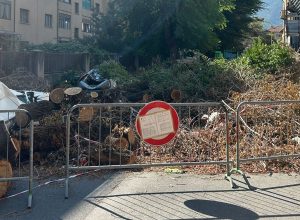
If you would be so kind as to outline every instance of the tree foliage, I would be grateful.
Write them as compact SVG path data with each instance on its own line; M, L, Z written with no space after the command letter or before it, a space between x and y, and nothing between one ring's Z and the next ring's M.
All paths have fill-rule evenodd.
M235 6L233 10L227 10L223 12L228 22L226 28L225 28L218 32L218 36L221 42L220 48L225 49L229 49L242 50L244 47L243 43L245 39L253 36L253 30L254 32L258 31L253 29L258 27L252 27L256 20L259 22L255 16L256 13L262 8L263 4L262 0L235 0Z
M136 58L143 58L144 64L150 63L153 57L160 56L161 58L174 57L178 54L179 49L197 49L206 52L214 49L219 42L216 30L220 30L226 27L226 19L223 13L234 8L233 0L158 0L111 0L106 15L94 16L94 36L96 45L108 51L120 54L123 59L129 62L137 62L141 60Z

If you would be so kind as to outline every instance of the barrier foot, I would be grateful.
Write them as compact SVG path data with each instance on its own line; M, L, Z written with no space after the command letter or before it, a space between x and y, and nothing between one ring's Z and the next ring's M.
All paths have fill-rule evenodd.
M245 174L245 173L238 169L234 168L232 170L231 168L230 175L234 173L239 174L242 176L246 184L247 185L249 190L255 190L256 188L252 186L251 185L248 179Z
M32 205L32 195L31 193L28 197L28 209L31 209Z
M69 195L69 181L67 178L65 181L65 199L68 199Z
M230 175L225 175L225 179L228 181L229 181L230 184L232 189L235 189L239 187L233 182L233 181Z

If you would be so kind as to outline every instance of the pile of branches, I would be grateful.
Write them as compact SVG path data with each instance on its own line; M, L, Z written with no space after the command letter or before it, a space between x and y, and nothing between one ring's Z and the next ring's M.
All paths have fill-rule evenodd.
M286 155L299 154L300 152L300 123L300 104L279 104L277 105L266 105L244 106L241 110L241 118L240 118L242 129L240 140L241 149L240 150L242 158L256 157L264 157L280 155ZM299 94L300 88L299 84L294 83L285 77L277 79L273 76L269 76L260 81L244 94L233 93L231 97L232 105L236 107L241 101L258 101L262 100L266 101L291 100L300 100L300 96ZM300 168L300 163L299 158L292 158L294 159L282 160L283 159L270 160L244 165L248 170L254 172L271 171L276 172L280 171L293 172L299 172Z
M300 105L296 104L280 104L278 105L271 105L255 106L247 105L242 107L241 111L239 136L240 148L240 155L241 159L300 154ZM158 162L166 161L171 162L219 161L226 159L226 155L225 122L223 116L218 121L208 128L202 127L198 127L190 129L181 128L173 142L163 147L155 148L145 145L144 148L147 149L148 154L141 155L139 158L141 162L153 161ZM239 103L243 101L252 101L267 100L271 101L280 100L300 100L299 94L300 86L285 78L268 77L260 81L245 93L232 93L230 97L231 114L235 116L235 110ZM242 163L242 170L249 172L300 172L300 158L296 158L264 160L257 162ZM234 117L231 117L229 123L229 145L230 159L235 161L236 149L236 122ZM225 171L225 166L203 166L199 167L185 167L186 170L192 170L201 173L216 173Z
M155 147L145 144L139 137L134 128L134 123L136 116L132 118L128 113L123 113L123 123L119 121L120 112L108 108L102 110L100 118L98 109L82 109L75 113L71 127L71 150L70 154L71 162L80 166L106 164L112 164L170 162L193 162L226 161L226 142L225 115L220 109L210 112L208 116L217 113L218 117L210 125L204 120L204 112L192 116L183 113L181 120L181 125L174 140L165 146ZM261 157L296 154L300 152L300 106L295 104L287 105L265 106L244 106L241 111L239 139L240 143L240 154L242 159ZM39 128L35 130L35 158L42 164L55 164L59 166L64 165L65 159L65 152L66 128L62 116L66 114L69 108L75 104L85 102L104 102L103 97L115 99L114 95L102 96L96 99L92 97L87 98L87 94L81 94L76 96L64 97L60 103L54 105L53 109L39 118ZM300 86L285 78L277 79L273 77L269 77L260 81L245 93L231 93L228 104L233 108L231 113L234 117L234 110L241 101L262 100L299 100ZM300 172L300 162L298 158L293 159L279 159L243 164L242 169L251 172L276 172L280 171L293 172ZM236 123L235 118L231 117L229 123L229 144L230 160L235 160L236 150ZM225 166L211 165L213 166L197 166L185 167L185 169L200 173L212 173L225 172ZM171 96L174 101L181 101L181 90L174 90ZM193 118L197 118L198 123L192 124ZM26 147L25 141L22 146ZM78 131L78 124L81 125Z
M4 83L10 88L12 88L16 90L29 90L46 91L50 89L50 84L46 80L38 78L35 74L25 71L21 71L23 72L18 72L0 77L0 81Z
M252 88L243 93L233 92L231 93L229 99L233 107L237 107L238 104L242 101L252 101L267 100L271 101L278 100L299 100L300 96L299 92L300 90L300 85L295 83L287 78L283 77L278 79L274 76L268 76L263 79L256 82L256 84L251 87Z

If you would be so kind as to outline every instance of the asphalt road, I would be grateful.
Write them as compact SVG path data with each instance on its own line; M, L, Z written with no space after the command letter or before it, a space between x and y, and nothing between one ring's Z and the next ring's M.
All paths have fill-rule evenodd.
M26 209L27 195L23 194L16 197L0 201L0 219L45 219L88 220L101 219L99 220L120 219L232 219L236 220L245 219L300 219L300 175L295 174L291 175L281 174L265 175L250 175L249 180L257 189L250 191L239 176L234 176L235 182L240 188L231 189L229 184L222 175L167 174L162 172L119 172L115 173L86 175L72 179L70 183L70 199L64 199L64 189L63 182L46 185L34 190L34 199L32 209ZM16 184L10 194L22 189Z

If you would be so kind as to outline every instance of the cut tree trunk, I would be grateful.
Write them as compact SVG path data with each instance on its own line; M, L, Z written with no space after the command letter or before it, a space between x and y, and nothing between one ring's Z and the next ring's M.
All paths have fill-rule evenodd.
M11 138L8 132L4 121L0 121L0 159L8 159L12 164L20 151L20 145L16 138Z
M134 132L132 128L129 128L128 131L127 136L129 137L127 137L130 144L132 145L136 143L136 140Z
M129 144L126 138L122 137L121 138L117 138L109 136L107 136L104 142L106 146L112 146L113 148L120 149L120 148L125 150L128 149L129 145Z
M20 105L18 108L27 110L29 112L32 119L33 120L38 120L51 113L51 111L55 109L55 104L49 101L47 101L43 100L45 101L31 103L25 104ZM24 112L22 115L21 113L19 117L20 119L16 121L18 126L20 126L20 124L18 124L18 121L22 121L20 122L26 121L26 118L24 119L25 116ZM18 115L17 113L16 118Z
M174 101L179 102L181 100L182 96L182 94L180 90L174 89L173 89L171 93L171 97Z
M78 120L82 122L92 121L91 120L93 119L95 112L94 108L90 107L82 107L84 108L80 108L79 115L79 116Z
M12 167L10 163L6 160L0 160L0 178L9 178L13 177ZM7 192L10 185L10 182L6 181L8 182L0 182L0 198L4 196Z
M49 96L50 100L54 103L59 104L64 100L64 94L65 96L64 89L60 88L57 88L51 91Z

